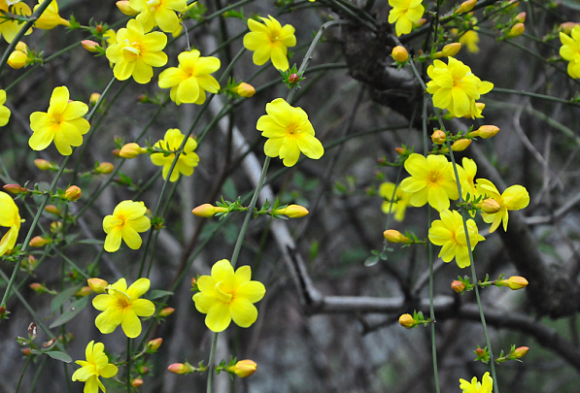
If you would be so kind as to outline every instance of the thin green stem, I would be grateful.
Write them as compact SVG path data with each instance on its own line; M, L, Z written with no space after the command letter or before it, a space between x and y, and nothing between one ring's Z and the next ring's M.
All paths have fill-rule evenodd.
M34 391L34 390L40 376L48 358L48 356L44 356L42 361L36 372L31 384L29 391L29 393L35 392Z
M231 261L232 266L235 267L237 262L243 241L250 219L253 214L258 198L260 192L264 183L265 177L272 157L266 156L263 166L262 171L255 190L251 200L242 226L239 233L232 256Z
M491 359L490 364L494 387L494 392L499 393L499 389L498 385L493 352L487 328L487 325L479 292L478 285L474 285L474 289L479 311L486 343L489 353ZM465 209L461 209L460 211L462 218L465 236L470 262L472 278L472 283L478 283L474 263L474 261L469 232L467 225L467 218ZM460 180L454 155L449 140L446 141L452 163L459 196L459 203L464 203L460 181ZM446 132L445 127L439 115L438 117L437 115L442 131Z
M32 357L31 353L28 357L22 372L20 375L15 391L15 393L18 393L22 381L25 373L30 362L32 358Z
M212 347L211 345L210 355L208 363L208 372L207 389L207 393L212 393L212 388L214 369L215 355L217 344L219 333L214 333L212 341Z
M131 343L132 339L131 338L127 338L127 355L126 360L127 358L126 364L127 362L126 375L126 383L127 393L131 393L131 378L130 380L131 374L131 359L132 361L131 354Z
M580 102L568 100L546 95L530 92L494 87L493 89L493 93L502 93L519 95L532 97L565 104L570 105L576 106L580 106Z

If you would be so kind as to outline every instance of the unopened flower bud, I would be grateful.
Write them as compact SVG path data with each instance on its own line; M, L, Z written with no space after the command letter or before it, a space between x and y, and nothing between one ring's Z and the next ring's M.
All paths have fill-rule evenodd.
M8 192L15 195L22 194L26 194L28 193L28 189L17 184L7 184L3 186L3 189Z
M523 34L525 30L525 25L522 23L516 23L510 30L510 31L506 37L513 38L517 37Z
M493 214L498 212L501 210L501 206L496 200L489 198L484 200L481 204L480 208L483 213L489 214Z
M399 319L399 324L404 327L408 329L414 327L417 321L409 314L402 314Z
M462 151L466 149L471 144L472 140L468 139L460 139L456 141L451 145L451 150L456 151Z
M191 282L192 287L197 286L197 279L194 277L192 277Z
M101 174L108 174L112 173L114 169L114 165L112 163L106 162L102 162L104 163L100 163L98 167L95 170L96 173Z
M23 67L27 64L28 55L22 51L18 51L16 50L11 53L7 61L7 63L11 68L15 69L19 69Z
M175 364L171 364L168 368L169 371L173 373L182 375L185 374L189 374L193 372L194 370L193 366L192 366L188 363L182 364L184 363L173 363Z
M481 357L485 355L485 353L484 349L480 348L478 348L475 350L475 354L479 357Z
M99 48L102 50L101 46L98 43L91 40L85 40L81 41L81 44L86 51L93 53L98 53L100 52Z
M7 312L5 307L4 306L0 306L0 318L4 318L2 317L6 316Z
M55 234L61 231L62 229L63 223L60 221L55 221L50 224L50 231Z
M81 198L82 194L82 190L77 186L75 185L71 185L73 186L68 187L64 195L65 199L69 201L74 202Z
M170 307L166 307L161 310L160 309L159 316L162 317L167 317L173 314L175 310L174 308Z
M163 340L162 338L155 338L157 339L150 340L147 344L147 352L152 353L156 352L162 344Z
M105 31L103 25L99 24L98 23L95 27L95 30L97 34L103 34Z
M123 146L119 153L119 156L123 158L131 159L135 158L141 154L146 152L146 149L142 148L136 143L128 143Z
M441 51L443 57L452 57L456 55L461 49L463 44L459 43L450 43L452 44L445 45Z
M510 289L515 290L521 289L527 286L528 285L528 281L523 277L519 276L511 276L507 281L507 284L502 285L504 286L508 286ZM502 280L504 282L507 280Z
M45 292L46 289L44 285L39 283L32 283L28 285L31 289L40 294Z
M25 42L19 41L15 47L15 50L18 51L25 53L29 52L28 51L28 48Z
M112 156L119 157L120 157L120 149L115 149L110 152L114 155Z
M80 290L75 293L75 296L80 297L84 297L89 295L92 293L92 289L88 286L83 286Z
M290 218L300 218L305 216L309 214L309 211L305 208L299 205L292 204L287 207L282 209L278 209L273 211L273 214L280 215L285 215Z
M136 378L131 381L131 385L136 388L138 388L143 385L144 381L140 378Z
M460 293L464 291L466 287L466 286L463 282L458 280L454 280L451 284L451 289L457 293Z
M470 0L463 2L459 7L456 12L459 13L465 13L470 11L473 9L477 2L477 0Z
M497 126L493 125L482 125L478 130L478 136L482 138L483 139L488 139L496 135L500 130Z
M25 348L21 349L21 352L26 356L31 356L31 348Z
M61 211L54 205L48 205L46 206L45 207L45 211L48 213L56 215L60 215L61 213Z
M241 360L237 362L234 366L227 367L227 371L236 374L238 377L243 378L247 377L253 374L257 369L257 364L251 360L247 359L245 360Z
M401 147L397 147L394 149L396 153L402 156L406 154L407 150L405 148Z
M525 346L522 346L515 349L512 354L514 357L518 358L518 359L523 357L528 353L529 349L529 348Z
M102 94L95 92L90 95L89 102L92 105L96 105Z
M44 344L43 342L43 346L44 348L48 348L50 347L56 342L57 338L55 337L53 337L53 338L48 341L47 340Z
M446 137L445 133L441 130L435 130L431 136L432 142L439 145L444 143L446 139Z
M144 375L148 374L150 371L150 369L146 366L141 366L139 369L139 374Z
M98 278L89 278L87 281L88 285L95 293L100 294L105 293L105 288L107 288L109 284L108 283L108 282L102 279Z
M228 210L227 208L223 207L216 207L210 204L203 204L193 209L192 212L195 215L201 217L207 217L205 218L211 217L218 213L227 212Z
M392 243L410 243L411 241L410 239L399 232L400 231L389 229L391 230L385 230L383 234L386 240Z
M137 15L138 12L134 10L134 9L130 7L130 2L127 0L123 1L118 1L117 0L116 5L120 11L124 14L129 16L133 16Z
M295 73L289 75L288 80L289 83L295 83L299 81L299 75Z
M424 25L426 22L427 21L426 18L422 18L415 22L412 22L413 28L418 28Z
M34 247L37 248L42 247L48 244L52 243L52 239L48 238L44 238L40 236L36 236L30 240L29 245L30 247Z
M391 55L395 61L400 62L405 62L408 58L408 52L405 47L401 46L395 46L392 51Z
M508 10L512 10L518 6L520 1L518 0L510 0L509 4L511 4L505 9Z
M580 23L572 22L566 22L559 25L559 31L563 32L569 35L571 35L570 34L575 26L580 25Z
M526 19L526 12L520 12L515 18L516 21L522 23L524 23Z
M248 83L242 82L235 89L235 93L236 93L242 97L252 97L255 93L256 91L254 87Z
M34 162L35 166L39 169L43 171L53 169L53 165L48 161L43 159L35 159Z

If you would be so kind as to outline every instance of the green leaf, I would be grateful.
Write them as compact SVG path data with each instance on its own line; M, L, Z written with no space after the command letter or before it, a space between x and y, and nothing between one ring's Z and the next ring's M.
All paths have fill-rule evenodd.
M80 288L79 286L75 286L75 287L68 288L64 290L57 295L56 295L52 301L50 306L51 310L53 313L57 311L64 303L65 302L77 292Z
M150 292L149 299L152 300L160 298L165 296L169 296L173 295L173 292L169 291L161 290L157 289Z
M63 352L57 351L46 351L48 352L43 352L52 358L66 363L70 363L72 362L72 358L67 354Z
M75 244L81 244L98 245L103 245L104 243L104 241L103 240L93 239L85 239L75 242Z
M89 301L89 297L84 297L78 300L77 300L70 305L67 310L54 321L49 327L51 329L62 325L66 323L71 320L87 306Z

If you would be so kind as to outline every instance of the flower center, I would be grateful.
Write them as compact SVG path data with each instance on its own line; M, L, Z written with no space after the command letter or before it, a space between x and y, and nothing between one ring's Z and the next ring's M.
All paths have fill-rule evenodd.
M300 134L301 132L301 131L297 124L291 123L286 126L286 129L289 135L293 135Z
M223 284L223 282L220 282L216 283L215 288L217 295L218 300L225 303L230 303L233 299L233 295L224 291Z
M427 181L428 185L432 186L435 185L439 185L439 181L440 181L442 176L440 175L442 174L437 171L431 171L427 177Z
M55 124L60 125L62 121L62 113L53 113L51 119L51 121Z
M123 51L124 59L128 61L135 61L138 56L139 58L141 52L140 45L138 42L130 42L127 38L125 41L125 46L123 47Z
M161 0L148 0L147 3L147 8L150 10L148 11L154 12L161 3Z

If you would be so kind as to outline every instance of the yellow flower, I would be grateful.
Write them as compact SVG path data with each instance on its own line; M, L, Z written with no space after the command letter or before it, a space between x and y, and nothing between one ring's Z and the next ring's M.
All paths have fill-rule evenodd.
M82 145L83 141L82 135L86 134L90 128L90 124L86 119L82 118L88 111L88 106L80 101L75 101L69 102L69 89L65 86L61 86L54 89L51 96L48 112L33 112L30 116L30 124L33 134L29 140L29 146L36 151L43 150L51 144L53 140L59 153L66 156L72 154L72 150L71 145L77 147Z
M171 33L179 28L180 22L176 13L177 12L183 12L187 6L186 0L130 0L129 4L132 9L141 13L135 19L142 24L145 31L151 31L155 26L159 26L160 29L165 32Z
M455 257L457 265L462 269L470 265L469 254L462 217L457 211L446 210L440 213L441 220L434 220L429 231L429 239L434 245L443 246L438 256L445 262L451 262ZM483 236L479 235L477 226L474 220L468 219L467 224L471 249L472 251L479 241L486 240Z
M435 60L433 65L429 66L427 70L428 75L432 80L427 83L427 92L433 95L433 105L441 109L447 109L453 117L462 117L469 114L471 118L481 117L481 109L477 106L475 101L483 94L488 93L493 88L493 84L489 82L483 82L471 72L470 68L460 61L452 57L448 57L448 65L439 60Z
M460 387L464 393L491 393L493 388L493 380L490 376L490 372L486 372L482 378L482 383L478 382L476 377L472 377L471 383L463 379L460 379Z
M559 34L562 45L559 52L560 52L561 57L569 62L567 69L569 75L573 78L580 78L580 26L578 25L573 28L571 33L571 37L561 31Z
M22 220L19 214L19 210L12 198L6 193L0 191L0 226L11 228L4 235L0 241L0 256L13 249L16 243Z
M6 101L6 93L4 90L0 90L0 126L4 126L8 123L11 113L9 109L5 106L4 105Z
M410 33L413 26L413 22L416 22L420 20L425 10L422 4L422 0L389 0L389 4L392 8L389 14L388 23L396 23L395 28L397 36Z
M85 351L86 361L79 360L75 362L82 367L76 370L72 376L72 381L78 381L85 382L84 393L98 393L99 388L104 392L106 391L104 386L99 379L100 376L104 378L113 378L118 372L118 367L112 363L108 363L109 360L104 351L104 344L99 342L95 344L94 341L90 341L87 346Z
M458 197L457 185L454 179L452 165L445 156L439 155L430 155L427 157L413 152L405 162L404 167L411 176L402 181L400 186L403 191L412 194L409 200L410 205L417 207L423 206L428 202L434 208L440 212L448 209L450 205L450 199L456 200Z
M7 2L7 0L0 0L0 13L11 13L24 16L30 16L32 12L29 6L23 2L17 2L15 5L14 2ZM3 35L6 42L11 43L15 36L19 32L23 25L14 20L6 19L2 19L0 25L0 35ZM32 31L32 28L25 33L25 35L29 35Z
M246 49L253 51L253 62L257 65L263 65L271 58L273 64L275 68L285 71L289 68L289 64L287 56L288 47L294 47L296 44L295 30L293 26L287 24L282 27L280 23L272 16L268 16L268 18L260 17L264 24L260 23L252 18L248 19L248 27L251 31L244 36L243 44Z
M35 22L35 26L40 29L49 30L59 25L70 26L70 22L67 20L60 17L58 7L57 1L53 0L38 19ZM42 3L46 0L38 0L38 4L34 8L34 12Z
M154 314L155 310L154 304L150 301L146 299L139 299L143 294L149 290L150 284L150 280L146 278L141 278L136 281L127 289L126 279L122 278L107 287L107 294L102 294L95 297L92 303L96 310L102 311L97 317L95 321L96 326L102 334L108 334L114 332L118 325L122 326L123 331L128 338L136 338L141 334L142 328L140 319L137 317L148 317Z
M251 267L243 266L237 269L235 273L231 264L228 260L224 259L215 263L211 271L211 276L203 275L197 281L197 285L200 291L193 296L193 300L198 311L207 315L205 321L208 328L214 332L221 332L228 327L232 319L238 326L246 328L252 325L257 319L258 313L257 308L252 304L261 300L266 292L263 284L257 281L251 281Z
M503 222L504 231L507 231L508 221L509 218L508 211L513 211L522 209L528 206L530 199L529 194L526 188L520 185L509 186L501 195L494 184L490 181L486 179L477 179L477 183L476 188L481 195L485 195L499 203L501 209L496 213L490 214L482 213L483 220L487 223L492 223L489 233L493 233L498 228L501 222Z
M262 131L262 136L269 138L264 147L265 154L270 157L275 157L279 156L283 161L284 165L290 167L296 164L301 152L311 159L319 159L324 153L324 149L319 140L315 138L315 132L304 110L290 106L284 99L279 98L266 105L266 109L267 115L264 115L259 118L256 126L257 130Z
M479 51L478 45L479 41L479 36L477 32L475 31L478 27L474 27L474 30L470 30L466 32L459 38L459 42L467 47L468 51L472 53L478 53Z
M154 32L146 34L142 25L136 19L131 19L127 24L127 28L121 28L116 34L115 43L111 44L106 51L106 55L109 60L115 64L113 71L115 76L118 80L126 80L132 76L137 83L144 84L148 83L153 76L153 71L152 67L159 67L164 66L167 62L167 55L161 51L165 48L167 41L167 36L161 32Z
M151 227L150 219L145 216L147 209L143 202L137 202L126 200L117 205L112 215L107 215L103 220L103 228L107 235L104 246L105 250L109 252L115 252L120 248L121 240L124 240L128 247L135 250L141 247L142 239L138 233L147 231Z
M200 53L197 49L187 52L183 52L178 55L179 67L171 67L163 71L159 76L159 88L171 88L170 93L171 98L178 106L182 103L194 103L200 105L204 103L206 99L205 91L216 94L220 88L218 81L210 74L217 71L221 65L220 60L215 57L200 57Z
M395 198L391 203L391 199L395 190L395 184L388 182L380 185L379 194L385 200L382 205L382 211L386 214L393 213L395 214L394 219L400 222L404 220L405 215L405 211L410 202L411 194L403 190L400 185L396 190Z
M182 154L180 154L169 181L176 182L180 174L186 176L190 176L194 173L194 168L198 165L199 159L198 155L193 151L197 148L197 143L193 138L189 137L184 147ZM185 137L179 129L170 129L166 131L164 139L157 142L153 147L169 151L176 151L181 145ZM175 158L175 153L167 155L164 153L152 153L151 160L154 165L163 166L162 176L165 181Z

